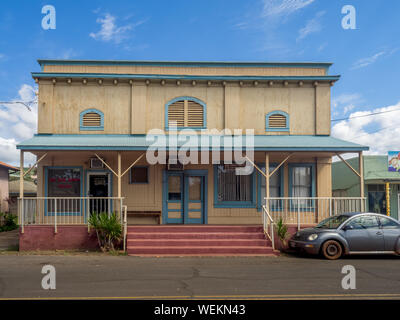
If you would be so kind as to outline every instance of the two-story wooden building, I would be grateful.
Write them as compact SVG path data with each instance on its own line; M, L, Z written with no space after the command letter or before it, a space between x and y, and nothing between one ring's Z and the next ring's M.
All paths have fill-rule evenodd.
M331 137L331 87L340 77L327 74L331 63L191 62L100 61L38 60L42 71L31 73L38 86L38 133L31 139L19 144L22 167L24 152L31 152L38 157L38 197L21 199L20 219L26 233L27 225L53 226L57 232L64 225L86 225L89 213L95 211L113 211L123 213L126 205L128 224L192 224L231 225L264 224L265 229L275 220L281 217L288 223L305 224L315 223L340 209L352 205L356 208L361 208L362 199L349 199L339 205L333 202L331 188L331 160L333 155L350 152L361 152L369 148ZM238 156L245 160L250 174L238 174L238 169L243 169ZM244 130L239 135L234 129Z

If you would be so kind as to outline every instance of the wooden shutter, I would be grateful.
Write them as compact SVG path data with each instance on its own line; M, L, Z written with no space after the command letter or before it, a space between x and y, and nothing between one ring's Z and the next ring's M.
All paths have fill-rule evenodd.
M83 124L82 122L83 127L101 127L101 115L97 113L93 112L89 112L83 115Z
M200 104L194 101L190 100L180 100L173 103L168 106L168 127L172 127L173 124L176 124L177 127L204 127L204 107Z
M188 113L187 122L187 126L190 127L203 127L204 125L204 121L203 123L204 117L204 109L202 105L194 101L189 100L187 103L188 108L187 115Z
M179 127L184 127L184 100L180 100L182 101L177 101L173 103L168 106L168 127L176 126Z
M286 128L287 126L287 120L285 116L280 114L273 114L269 116L268 123L268 127L271 128Z

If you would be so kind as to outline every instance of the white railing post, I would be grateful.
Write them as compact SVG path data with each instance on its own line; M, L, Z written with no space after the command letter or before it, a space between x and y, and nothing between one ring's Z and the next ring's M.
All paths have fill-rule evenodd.
M297 225L299 231L300 229L300 198L297 198Z
M55 229L55 233L57 233L57 199L54 199L54 219Z

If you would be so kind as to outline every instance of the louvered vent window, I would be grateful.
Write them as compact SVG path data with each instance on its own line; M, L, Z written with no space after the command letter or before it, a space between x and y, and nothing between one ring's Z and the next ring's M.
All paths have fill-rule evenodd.
M288 114L282 111L276 111L268 114L266 118L266 131L289 131L289 118Z
M101 126L101 117L99 114L92 112L88 113L86 113L83 117L83 126L86 127L97 127Z
M188 98L183 98L171 102L168 106L168 127L172 127L175 126L179 128L187 127L192 128L205 128L205 115L204 117L205 109L205 105L196 99L197 100L193 100Z
M98 110L94 109L90 109L82 112L81 111L80 118L80 130L104 130L104 116L102 112Z

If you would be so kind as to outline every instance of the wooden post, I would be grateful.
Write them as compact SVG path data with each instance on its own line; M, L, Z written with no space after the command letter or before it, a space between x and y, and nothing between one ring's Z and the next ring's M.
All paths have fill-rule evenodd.
M24 199L23 201L24 195L24 151L21 150L20 153L20 179L19 190L20 204L19 208L20 210L19 223L20 223L22 227L21 232L24 233L24 223L23 218L24 220Z
M269 195L270 197L269 188L269 155L267 152L265 155L265 170L266 174L265 181L265 197L267 198L266 202L266 206L269 210Z
M389 182L387 182L385 183L386 199L386 215L389 216L390 216L390 186Z
M118 168L117 172L118 184L118 198L122 197L121 196L121 154L122 153L118 152Z
M363 151L359 152L359 167L360 185L360 197L364 198L364 177L363 160ZM365 204L364 201L362 201L361 208L362 212L363 211L366 209L364 208Z

